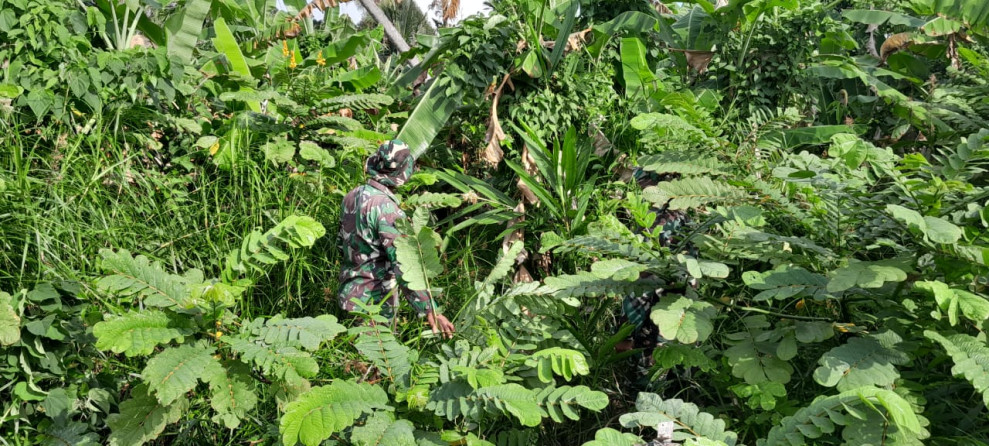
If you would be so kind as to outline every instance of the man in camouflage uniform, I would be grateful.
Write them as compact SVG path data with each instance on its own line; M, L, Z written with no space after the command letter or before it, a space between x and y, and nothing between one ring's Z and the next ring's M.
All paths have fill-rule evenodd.
M432 331L451 338L454 328L451 322L436 310L436 306L427 292L409 290L401 278L401 273L396 259L395 238L403 236L396 227L396 222L406 218L393 191L406 182L413 172L415 161L407 145L397 139L382 144L374 155L368 158L365 169L369 178L367 183L357 187L348 193L343 202L338 242L344 258L339 277L341 288L338 296L341 307L346 311L354 311L356 301L384 305L384 315L392 317L398 304L398 292L402 293L420 316L425 315Z
M684 287L678 288L659 289L639 295L628 295L623 299L622 306L625 319L635 327L631 342L626 341L619 349L624 350L632 348L642 348L647 358L651 358L653 350L665 341L660 334L657 326L650 318L652 307L656 305L663 294L682 294L686 291ZM646 230L652 234L658 229L663 228L659 234L659 242L662 247L669 247L679 241L676 237L690 220L685 212L663 208L653 207L649 210L657 216L652 226L639 231ZM675 174L662 175L645 171L638 167L633 175L641 189L656 185L661 182L677 179ZM696 258L697 254L696 247L688 246L688 252ZM689 279L686 284L697 287L696 279ZM642 273L641 279L656 277L649 273Z

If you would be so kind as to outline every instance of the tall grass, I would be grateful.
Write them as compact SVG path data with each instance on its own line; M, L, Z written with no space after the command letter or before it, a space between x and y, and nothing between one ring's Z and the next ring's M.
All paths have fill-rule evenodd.
M227 253L238 247L245 234L256 228L268 228L291 213L312 216L326 226L328 234L314 249L295 253L289 262L259 279L241 308L247 316L280 312L293 314L328 313L336 301L324 299L325 290L335 290L339 258L334 239L338 221L340 194L362 180L354 166L341 166L347 173L296 175L261 161L245 161L226 171L215 168L204 152L191 169L169 164L166 155L133 145L125 136L98 122L88 135L62 125L30 127L14 122L0 123L0 175L5 189L0 196L0 290L28 288L40 280L84 280L98 274L98 253L101 248L124 249L160 260L167 268L179 272L192 268L203 269L207 276L217 276Z

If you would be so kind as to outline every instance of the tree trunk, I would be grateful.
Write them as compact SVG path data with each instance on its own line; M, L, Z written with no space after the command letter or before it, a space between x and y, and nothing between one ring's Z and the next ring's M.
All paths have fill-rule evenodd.
M376 22L382 26L388 39L392 41L398 51L402 53L409 51L410 47L396 27L388 18L374 0L359 0L360 3ZM415 59L412 63L416 64Z

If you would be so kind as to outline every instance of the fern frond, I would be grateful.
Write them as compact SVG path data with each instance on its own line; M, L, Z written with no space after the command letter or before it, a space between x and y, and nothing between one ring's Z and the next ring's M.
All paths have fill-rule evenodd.
M157 438L164 430L167 425L177 421L187 412L189 404L187 399L181 398L166 406L161 405L157 399L149 393L147 385L142 384L135 387L131 393L131 398L121 403L119 409L119 413L111 414L107 419L107 425L112 429L108 440L109 446L139 446Z
M718 311L709 303L695 300L685 296L668 295L662 297L650 314L650 318L658 327L662 336L667 339L673 339L686 344L703 341L712 333L714 328L712 321Z
M746 285L761 292L753 297L754 301L779 300L788 299L796 296L812 298L816 300L823 300L827 295L825 288L828 282L827 278L822 275L811 272L798 266L781 265L772 270L764 272L748 271L742 274L742 278Z
M305 129L309 131L313 131L317 129L328 127L334 127L341 130L348 131L352 131L362 129L363 125L357 120L343 116L331 115L323 115L300 120Z
M658 279L646 279L630 282L625 280L603 279L590 272L578 272L577 274L548 277L544 280L544 285L537 289L535 294L553 295L558 298L591 297L597 297L604 296L611 297L655 291L664 287L667 283Z
M647 443L643 439L633 434L621 432L611 428L602 428L595 433L595 439L585 443L581 446L637 446Z
M642 156L637 160L643 170L660 173L676 173L684 175L720 175L725 174L726 165L713 157L698 156L698 153L683 151L666 151L655 154Z
M124 250L114 251L107 249L101 249L100 254L103 260L101 266L103 270L110 273L97 281L96 285L101 290L122 296L134 296L142 300L144 305L169 308L174 307L183 307L189 296L189 280L185 277L167 273L157 262L153 262L143 255L131 256L130 252Z
M709 137L704 131L676 115L657 113L648 113L634 117L629 124L634 128L641 131L642 135L641 139L644 144L656 151L666 150L670 147L688 148L703 144L710 146L715 142L714 138Z
M891 385L900 377L895 365L903 365L909 363L909 356L894 347L901 339L891 331L874 336L850 339L846 344L833 348L819 359L820 366L814 371L814 380L825 387L836 387L841 392L864 386L886 387Z
M183 345L166 349L148 361L142 373L142 378L148 385L149 390L154 393L161 405L168 405L180 398L195 387L200 379L213 376L222 372L220 364L213 356L216 348L190 345Z
M563 386L558 388L548 387L538 392L535 397L537 402L545 411L552 420L558 423L564 423L567 419L576 421L580 419L580 415L577 411L580 407L597 412L608 406L609 398L605 393L592 390L586 386Z
M319 370L317 362L308 354L300 351L293 347L277 347L244 339L232 337L224 340L230 344L231 349L241 355L241 359L246 362L251 362L260 367L265 375L272 376L285 381L290 384L316 375Z
M983 397L984 404L989 408L989 346L983 341L971 336L963 334L944 336L936 332L928 330L924 334L929 338L936 341L942 345L955 364L952 368L952 373L956 376L961 376L967 379Z
M333 434L353 425L364 414L369 414L376 410L390 410L387 393L379 387L367 384L338 380L327 386L315 387L299 396L296 400L288 404L280 421L280 430L282 443L288 446L294 446L300 442L307 446L316 446Z
M581 375L588 375L590 371L587 361L583 354L577 351L558 347L553 347L538 351L532 354L532 358L529 362L534 365L537 371L537 375L541 381L548 384L554 382L553 374L560 376L569 382L574 376Z
M245 364L239 361L227 361L221 367L214 370L212 375L203 377L209 382L211 407L217 412L213 417L214 422L221 423L229 429L236 429L243 418L256 406L257 396L253 388L253 380L250 374L250 368Z
M744 199L745 195L743 191L726 183L716 182L708 177L697 177L695 178L683 178L648 187L642 193L643 198L661 207L667 207L672 210L691 209L710 204L735 203Z
M356 110L364 110L384 108L393 103L394 99L388 95L371 93L369 94L355 94L343 95L321 100L317 104L315 107L318 111L325 112L339 110L345 108Z
M660 396L650 393L640 393L636 402L636 408L638 412L622 415L619 420L625 428L641 428L646 427L653 428L663 422L674 422L676 429L673 437L673 441L684 441L700 439L710 439L723 442L731 446L735 445L737 441L737 434L727 430L724 420L715 417L710 414L703 412L694 404L677 399L663 400Z
M351 332L358 334L355 346L360 353L378 367L390 381L401 388L408 388L410 375L413 360L409 357L412 353L409 348L399 342L393 333L387 329L387 325L377 324L373 326L354 327Z
M287 260L291 257L284 249L289 248L296 248L311 247L317 239L325 235L325 229L320 223L309 217L291 215L263 234L258 230L253 231L244 240L239 250L231 251L227 258L226 269L243 273L250 268L260 272L265 272L263 267Z
M416 446L415 429L413 423L407 420L395 420L393 415L389 412L376 411L368 418L362 426L354 427L349 440L355 446Z
M338 323L336 317L329 315L322 315L315 318L309 317L287 319L280 316L275 316L261 324L256 324L257 328L251 331L251 335L269 345L296 347L311 351L315 350L324 342L331 340L339 334L346 331L346 328Z
M835 432L838 426L859 430L858 436L867 435L883 439L876 444L889 444L884 440L892 436L904 436L919 440L927 437L927 433L921 426L919 419L908 402L894 391L869 386L851 390L832 396L819 396L808 406L800 409L794 415L783 418L780 424L772 428L764 444L766 446L776 446L780 445L799 446L807 444L806 439L814 440ZM872 418L862 414L863 410L880 412L881 418Z
M447 208L456 208L462 205L463 201L459 195L443 193L423 192L405 197L403 204L410 207L424 207L428 209Z
M635 261L644 262L648 262L654 260L654 254L647 251L634 244L609 240L601 237L593 236L580 236L564 242L552 249L555 252L561 253L576 252L581 252L587 255L598 256L604 255L620 257Z
M532 427L539 425L543 417L547 415L536 401L536 393L518 384L511 383L501 385L482 388L476 391L473 399L482 404L490 412L498 412L514 416L522 425Z
M93 328L93 333L97 340L95 346L99 349L122 353L129 357L151 354L157 346L167 344L174 340L181 343L184 337L193 333L192 327L188 324L188 320L171 317L166 313L154 310L149 310L141 312L132 311L118 317L96 323Z

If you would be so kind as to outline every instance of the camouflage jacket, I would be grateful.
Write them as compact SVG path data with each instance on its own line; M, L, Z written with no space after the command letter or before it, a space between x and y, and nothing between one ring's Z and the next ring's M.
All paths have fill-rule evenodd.
M405 214L399 207L397 199L387 187L372 179L368 183L353 190L344 198L339 236L339 247L343 253L344 262L339 275L340 284L339 303L344 310L350 311L354 309L354 299L367 303L381 304L388 297L386 314L391 313L398 302L395 291L397 286L417 312L422 315L432 310L432 301L426 292L409 290L404 286L396 258L394 240L402 235L396 227L396 222L406 218Z

